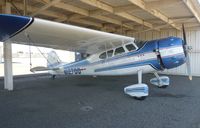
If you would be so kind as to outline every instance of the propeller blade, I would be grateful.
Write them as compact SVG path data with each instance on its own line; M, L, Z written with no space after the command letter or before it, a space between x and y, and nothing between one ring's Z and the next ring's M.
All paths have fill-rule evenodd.
M184 45L187 45L186 35L185 30L184 24L182 24L183 34Z
M186 58L186 63L187 73L189 77L189 80L192 80L191 66L190 61L189 52L188 54L189 50L187 45L186 34L184 24L182 24L183 34L184 46L184 50Z
M191 69L190 59L189 55L187 55L186 60L187 73L189 77L190 80L192 80L192 76Z

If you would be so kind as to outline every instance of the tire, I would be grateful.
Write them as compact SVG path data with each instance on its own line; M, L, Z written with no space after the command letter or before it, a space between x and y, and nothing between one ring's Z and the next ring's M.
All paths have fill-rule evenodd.
M147 96L143 96L141 97L133 97L137 100L141 100L141 101L146 99Z
M159 88L167 88L168 86L169 85L166 85L158 87Z

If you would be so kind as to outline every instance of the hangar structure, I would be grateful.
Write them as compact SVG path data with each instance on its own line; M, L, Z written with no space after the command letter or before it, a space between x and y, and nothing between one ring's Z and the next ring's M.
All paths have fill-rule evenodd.
M1 0L0 7L1 13L21 15L36 17L53 21L80 26L92 29L134 37L140 40L148 40L161 38L171 36L175 36L182 37L181 26L183 23L185 24L188 43L193 48L190 54L192 71L192 75L200 76L200 61L199 57L200 49L200 4L198 0ZM9 90L13 90L12 62L12 51L11 42L6 42L8 43L4 43L4 61L5 59L4 68L5 72L4 79L5 89ZM182 75L186 75L185 65L172 70L165 71L165 73L171 74Z

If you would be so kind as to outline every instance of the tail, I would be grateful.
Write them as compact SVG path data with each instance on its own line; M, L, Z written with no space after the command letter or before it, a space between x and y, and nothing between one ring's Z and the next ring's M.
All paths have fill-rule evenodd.
M61 62L61 61L55 51L50 51L52 52L48 53L47 60L47 67L39 66L35 67L30 69L30 71L34 73L34 72L43 71L57 70L60 69L54 66L56 66L62 63Z
M55 51L52 51L48 53L47 60L47 67L53 67L58 65L61 64L61 61Z

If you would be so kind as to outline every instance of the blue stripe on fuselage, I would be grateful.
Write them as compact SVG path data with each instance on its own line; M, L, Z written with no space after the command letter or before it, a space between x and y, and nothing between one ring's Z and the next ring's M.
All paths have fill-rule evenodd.
M139 66L148 65L152 66L153 68L157 70L161 70L160 64L158 64L158 60L156 59L151 59L149 60L144 60L137 62L123 64L114 66L107 67L96 69L95 72L107 71L114 70L122 69L126 68L130 68ZM172 56L176 56L176 58L178 62L177 64L176 61L174 62L170 68L172 68L175 66L173 65L179 66L180 64L181 62L181 64L185 62L182 62L183 60L177 58L183 58L184 56L184 54L179 54L179 53ZM167 60L171 62L171 57L170 60Z
M73 62L65 65L64 68L65 69L71 67L69 68L74 67L80 67L92 64L87 60L80 60L82 61Z
M121 69L134 67L146 65L150 65L154 68L157 69L157 67L154 67L154 64L157 63L157 59L153 59L151 60L146 60L134 63L130 63L119 65L113 66L102 68L96 69L95 72L107 71L112 70L116 70Z
M107 60L102 60L92 63L88 62L90 61L84 60L80 61L71 63L64 66L65 69L73 67L78 67L96 65L105 62L111 62L115 60L124 59L122 58L137 56L143 54L152 53L154 49L156 49L158 47L157 44L157 40L152 40L154 41L149 41L144 44L143 47L142 47L136 51L134 51L126 53L116 56L109 58L105 59ZM150 65L155 69L157 70L161 70L161 68L160 64L159 64L157 59L152 59L154 60L143 60L138 62L134 62L126 64L114 66L105 68L106 70L110 69L111 70L121 68L126 68L135 66ZM96 69L96 72L101 71L103 71L103 69Z

